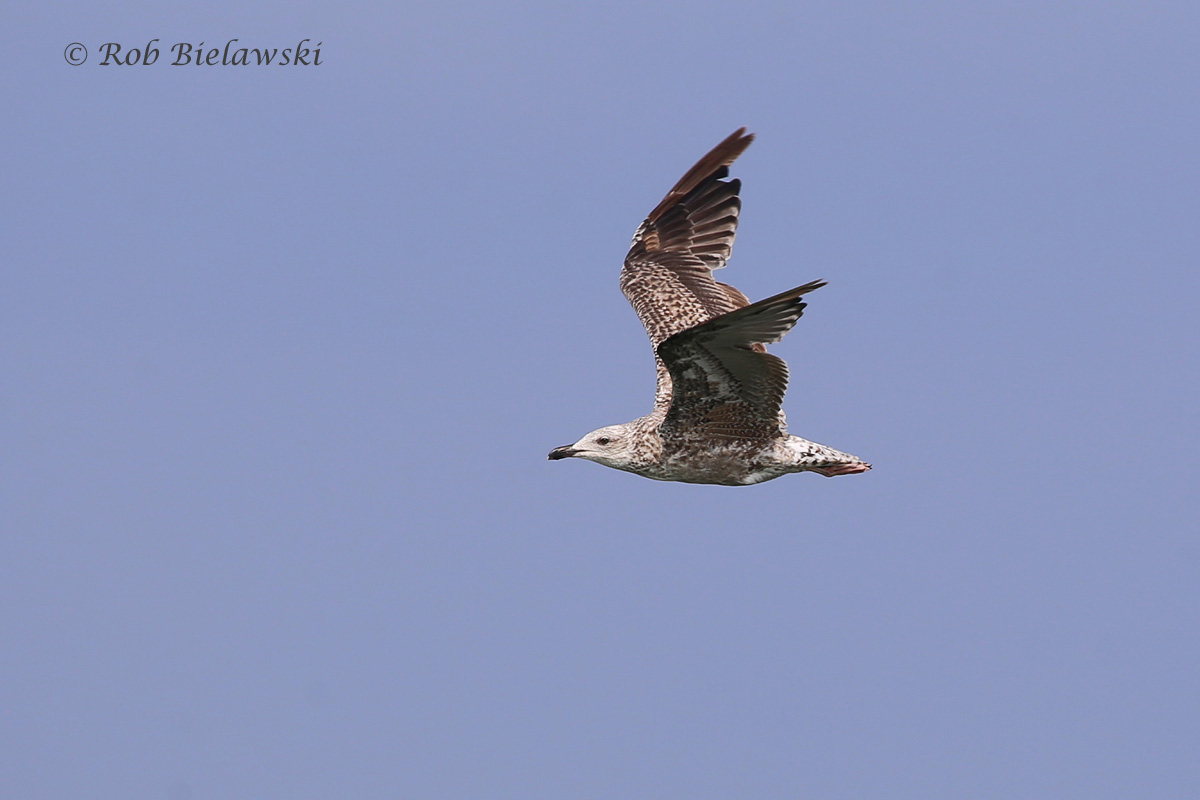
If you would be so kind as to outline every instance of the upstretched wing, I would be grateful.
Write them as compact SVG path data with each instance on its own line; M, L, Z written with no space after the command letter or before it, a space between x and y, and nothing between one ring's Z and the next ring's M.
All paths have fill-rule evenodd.
M797 322L806 306L801 296L825 285L825 281L815 281L723 315L669 337L657 347L658 356L668 371L673 384L673 394L663 427L678 436L700 435L706 437L768 439L781 434L780 408L788 382L788 370L784 361L766 352L764 345L779 341Z
M749 304L741 291L713 279L713 270L723 267L730 256L740 209L740 180L726 180L729 165L748 147L754 137L741 128L716 146L685 174L638 228L621 273L621 289L643 323L655 348L676 334ZM665 408L671 401L671 376L659 357L655 409Z

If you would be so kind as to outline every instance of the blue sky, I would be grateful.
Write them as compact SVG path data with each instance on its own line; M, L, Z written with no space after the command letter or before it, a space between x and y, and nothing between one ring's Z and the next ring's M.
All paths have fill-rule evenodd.
M1193 797L1200 791L1200 524L1196 487L1200 172L1200 11L1189 3L696 3L122 4L118 9L24 2L6 8L0 297L0 566L0 795L25 798L262 798ZM665 484L575 461L547 463L548 449L650 409L654 369L646 337L616 283L635 226L699 155L742 124L759 135L733 172L744 181L741 235L723 278L757 299L820 277L829 281L777 352L792 366L786 407L793 432L866 457L876 469L859 477L790 476L750 489ZM172 44L237 39L248 48L321 42L321 66L170 66ZM140 47L155 37L166 55L150 66L98 66L100 44ZM71 67L62 52L83 42L93 58Z

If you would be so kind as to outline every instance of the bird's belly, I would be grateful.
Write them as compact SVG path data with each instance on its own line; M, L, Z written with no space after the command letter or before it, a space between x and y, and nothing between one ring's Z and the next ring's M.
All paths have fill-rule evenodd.
M765 456L761 445L737 441L720 444L707 443L703 448L687 447L665 448L661 461L645 476L661 480L705 484L732 485L752 485L784 475L789 470Z

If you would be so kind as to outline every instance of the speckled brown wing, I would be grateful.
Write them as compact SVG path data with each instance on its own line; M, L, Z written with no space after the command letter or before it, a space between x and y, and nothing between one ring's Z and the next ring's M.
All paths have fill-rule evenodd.
M825 281L815 281L726 314L667 338L656 349L673 382L673 395L663 426L663 432L683 438L694 436L739 439L768 439L782 435L780 409L789 378L785 361L765 352L765 344L779 341L794 326L806 306L801 296L825 285Z
M729 165L748 147L754 137L740 128L715 147L685 174L638 228L621 273L621 289L637 313L656 348L671 336L746 305L748 299L738 290L713 279L713 270L723 267L731 254L740 210L740 180L726 180ZM661 359L657 359L658 375L655 410L666 409L671 397L671 377Z

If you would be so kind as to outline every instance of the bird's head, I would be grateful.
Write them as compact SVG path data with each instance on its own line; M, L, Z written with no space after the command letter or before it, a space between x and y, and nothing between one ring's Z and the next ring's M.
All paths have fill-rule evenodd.
M633 460L633 437L625 425L614 425L598 429L589 433L573 444L556 448L549 453L548 459L556 460L574 457L589 460L618 469L628 469Z

